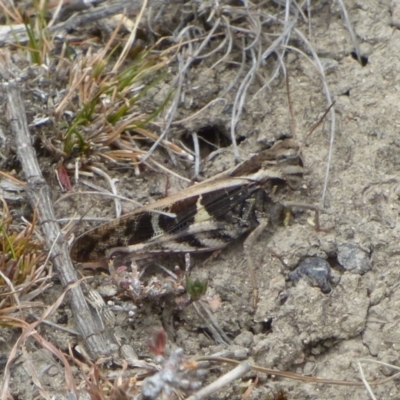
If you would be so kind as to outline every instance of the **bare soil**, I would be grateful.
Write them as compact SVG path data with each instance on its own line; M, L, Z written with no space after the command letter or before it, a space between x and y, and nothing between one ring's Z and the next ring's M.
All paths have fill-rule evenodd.
M147 343L150 331L162 326L167 331L170 348L181 347L187 356L225 352L243 359L249 358L259 365L325 378L359 380L358 359L365 358L396 365L400 357L399 303L400 261L399 243L400 181L399 93L400 89L400 35L397 17L399 9L396 1L346 0L346 7L367 63L362 67L352 55L353 48L338 6L334 3L313 16L312 30L313 46L329 67L325 70L329 87L335 102L337 125L325 207L321 215L321 230L317 231L310 222L313 217L313 211L296 209L288 225L275 224L262 235L252 249L257 271L260 298L256 311L251 306L252 288L241 242L236 243L205 264L197 261L191 276L209 280L209 288L205 299L216 304L213 316L233 344L217 344L204 321L191 306L179 311L168 309L172 304L165 302L138 305L134 316L116 312L116 335L133 346L140 358L151 359ZM257 152L275 137L290 132L287 96L284 79L277 79L270 88L252 99L259 86L257 82L253 85L236 131L240 141L239 149L243 159ZM313 123L319 119L327 107L319 75L306 59L297 53L290 53L286 62L296 123L296 141L303 143ZM64 378L62 367L42 349L33 346L28 349L30 360L23 357L14 365L11 386L16 399L38 398L37 388L31 382L27 362L34 365L44 387L56 398L63 398ZM306 175L300 191L288 193L284 200L320 206L329 148L329 118L306 142L303 151ZM251 394L250 399L270 399L280 390L290 399L367 399L368 395L364 387L346 387L298 382L259 375L259 383ZM234 75L236 70L220 66L214 70L209 69L215 60L210 59L195 65L190 72L191 97L180 111L179 118L190 115L212 100ZM120 173L111 171L111 175L119 178L118 187L121 194L144 203L158 198L164 192L167 178L147 170L138 179L131 170ZM331 293L324 293L303 279L293 284L287 277L305 257L326 258L332 267L334 277ZM229 136L230 120L229 105L220 104L207 110L202 117L174 128L171 134L177 136L207 128ZM112 201L77 197L58 203L56 210L59 218L71 217L75 211L91 209L90 216L112 215ZM235 162L228 146L227 150L204 165L205 177L224 170ZM400 399L400 388L398 379L373 388L377 399ZM61 194L53 175L51 158L44 152L38 155L56 200ZM366 379L373 380L392 375L392 368L363 363ZM45 326L41 332L66 351L68 342L77 340ZM214 395L213 399L239 399L243 389L236 383ZM0 352L6 354L15 335L3 330L0 336ZM357 264L354 270L350 264L347 270L338 262L349 247L354 250L346 260ZM26 93L28 116L32 118L36 111L27 88ZM179 191L184 185L171 178L169 192ZM178 173L191 177L190 164L183 170L182 163ZM47 295L50 302L62 291L60 287ZM228 367L219 367L209 379L219 376ZM71 315L66 304L60 314ZM162 86L148 96L155 96ZM177 261L183 269L183 258Z

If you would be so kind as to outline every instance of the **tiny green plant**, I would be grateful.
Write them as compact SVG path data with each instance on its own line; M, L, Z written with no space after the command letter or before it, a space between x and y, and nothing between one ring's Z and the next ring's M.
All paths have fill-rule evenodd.
M188 276L186 276L186 289L188 293L191 297L193 301L197 301L201 299L205 294L207 290L208 286L208 281L204 280L205 281L197 279L193 280Z
M22 18L28 38L28 42L26 46L19 46L28 50L32 63L40 65L44 64L48 61L47 58L48 53L53 47L47 30L46 11L46 2L40 2L36 0L33 3L35 12L34 13L35 17L23 14Z
M71 68L70 85L71 89L56 111L59 116L69 108L75 115L64 135L62 150L67 157L71 155L73 151L77 151L80 156L95 154L108 160L129 161L138 163L143 152L133 142L137 139L153 141L154 136L142 127L158 116L168 102L172 92L168 93L162 103L153 109L143 111L139 105L140 100L165 77L165 70L168 60L157 55L153 55L150 50L143 50L121 70L116 72L109 72L112 66L111 54L105 59L97 55L87 56L75 62L75 67Z
M12 217L8 209L7 204L3 200L3 208L1 216L0 225L0 287L8 283L15 286L32 282L36 279L36 270L43 262L45 258L45 253L43 250L43 243L34 236L36 218L34 213L32 222L22 227L16 227Z

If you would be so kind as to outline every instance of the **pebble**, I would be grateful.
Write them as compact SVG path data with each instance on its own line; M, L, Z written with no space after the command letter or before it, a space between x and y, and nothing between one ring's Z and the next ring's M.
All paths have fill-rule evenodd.
M310 257L303 260L295 270L289 274L289 279L296 282L303 278L312 286L317 287L321 289L323 293L328 293L331 291L331 287L330 283L332 282L331 273L331 268L329 264L326 260L319 257Z
M343 243L338 246L338 251L337 258L339 263L345 270L355 274L359 274L361 275L371 270L372 266L369 254L357 245L353 243Z

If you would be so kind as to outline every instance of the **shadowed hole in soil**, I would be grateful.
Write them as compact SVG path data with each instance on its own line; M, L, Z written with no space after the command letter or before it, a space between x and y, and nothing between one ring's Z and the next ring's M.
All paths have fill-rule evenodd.
M230 141L228 135L221 130L218 126L212 125L208 125L199 129L197 132L200 150L200 155L202 159L206 158L210 153L220 148L228 147L230 145ZM192 150L194 150L194 145L193 138L191 133L185 133L181 138L182 141L186 146Z
M254 334L261 333L266 334L271 332L272 330L272 326L273 318L267 318L269 319L259 322L258 327L258 329L254 329L254 327L250 327L250 331Z
M360 56L361 60L361 66L364 67L368 64L368 57L364 56ZM358 58L356 52L352 51L354 52L351 52L351 57L356 60L358 61Z

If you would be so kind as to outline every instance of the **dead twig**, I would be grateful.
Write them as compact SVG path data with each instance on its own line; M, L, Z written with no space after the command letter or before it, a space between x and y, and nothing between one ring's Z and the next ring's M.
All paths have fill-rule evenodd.
M8 102L8 120L11 128L18 154L27 182L26 192L33 208L37 207L39 224L41 224L47 247L54 245L51 257L57 272L64 287L77 281L76 273L69 255L68 245L60 231L50 199L50 191L37 162L35 151L32 147L25 110L18 83L13 80L4 85L7 92ZM92 315L80 287L76 286L71 289L71 307L78 328L86 342L92 356L96 357L109 353L109 348Z
M200 390L195 394L190 396L185 400L200 400L206 398L213 393L232 382L237 379L242 377L252 369L251 364L247 362L239 363L238 366L209 385L205 387Z
M286 371L280 371L275 369L257 366L258 365L252 365L251 368L252 371L263 373L269 375L277 376L289 379L306 382L324 384L347 386L364 386L364 382L330 379L319 378L315 377L307 376ZM207 361L211 361L222 363L226 363L232 365L238 365L242 362L232 359L223 357L207 356L203 356L196 359L195 362ZM398 377L400 373L398 373L390 377L379 380L372 381L368 381L368 385L380 385L388 382Z

